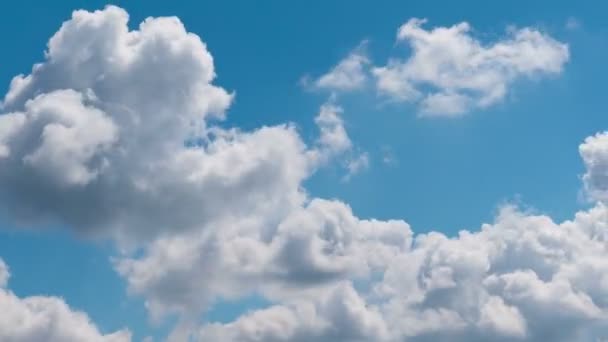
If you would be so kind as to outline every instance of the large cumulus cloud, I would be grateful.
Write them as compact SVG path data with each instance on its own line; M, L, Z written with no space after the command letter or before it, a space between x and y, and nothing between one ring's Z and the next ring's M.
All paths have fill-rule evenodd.
M608 332L608 263L606 259L608 231L608 211L604 205L600 204L587 211L579 212L573 220L558 224L546 216L526 213L509 206L503 208L492 224L483 225L478 232L463 231L457 236L451 238L436 232L419 235L380 263L384 270L375 278L371 272L363 276L367 280L364 287L354 272L348 277L357 281L342 279L310 295L310 286L300 284L302 290L290 293L271 307L244 315L234 322L223 324L208 324L200 330L201 341L219 335L222 341L487 341L589 341L605 337ZM354 257L365 253L352 251Z
M605 337L608 330L608 263L605 259L608 234L608 211L602 203L608 151L603 134L588 139L579 149L588 170L582 180L596 205L575 215L573 219L559 224L546 216L507 206L501 209L493 222L450 238L438 232L414 235L405 220L379 220L359 218L345 202L310 197L302 184L320 166L346 154L353 148L336 104L324 104L315 120L320 136L308 145L293 125L287 124L244 131L219 125L234 95L214 84L213 59L198 36L188 33L177 18L146 19L137 30L128 30L126 12L113 6L97 12L77 11L50 40L45 62L35 66L30 75L15 77L3 103L0 118L0 202L5 215L25 226L57 222L76 232L111 238L123 248L114 258L115 269L126 279L130 293L143 297L153 318L179 314L180 323L170 338L181 342L189 336L205 341L587 341ZM420 54L447 50L451 60L441 62L449 72L439 85L476 103L499 100L505 86L521 75L559 72L568 55L567 47L534 30L517 30L509 40L486 47L468 37L466 24L427 32L414 20L401 29L400 38L417 40ZM253 295L262 297L271 304L225 323L198 321L202 313L223 299L237 300ZM4 300L28 312L42 304L40 317L58 315L83 321L58 300L21 300L3 289ZM78 335L79 340L103 341L88 322L87 335ZM335 70L345 73L366 61L360 58ZM6 286L8 271L0 263L0 286ZM469 52L462 57L451 43L454 39ZM429 82L424 73L409 71L418 80ZM402 72L412 60L385 72ZM454 55L468 61L462 65L455 62ZM111 342L128 336L120 331ZM340 84L345 76L325 82ZM542 58L530 61L530 55L539 53Z
M233 95L212 83L215 76L212 57L198 36L188 33L177 18L148 18L134 31L127 28L128 14L118 7L108 7L100 12L77 11L49 41L45 62L35 65L30 75L15 77L2 105L5 114L0 117L0 198L4 211L24 225L38 225L53 221L75 228L80 233L117 236L124 241L146 239L168 231L186 230L203 225L212 218L235 215L235 211L267 211L266 216L285 211L304 196L297 185L319 164L350 147L350 141L342 126L338 106L327 106L317 120L323 133L316 147L308 150L294 128L289 124L242 132L237 129L221 129L212 122L223 117Z

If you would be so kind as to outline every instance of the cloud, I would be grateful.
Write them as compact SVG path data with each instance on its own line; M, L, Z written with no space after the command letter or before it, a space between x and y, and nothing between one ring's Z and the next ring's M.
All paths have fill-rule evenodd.
M355 289L352 284L353 275L333 282L334 286L317 290L315 296L305 293L311 289L289 292L279 304L243 315L235 321L226 324L210 323L203 327L201 340L212 339L227 341L305 341L309 340L330 341L505 341L509 340L542 341L586 341L605 338L608 328L605 278L608 270L605 256L607 208L599 204L590 210L578 213L573 220L557 224L548 217L524 213L513 207L503 207L493 224L486 224L477 232L462 231L457 237L450 238L435 232L416 236L410 245L380 262L382 270L377 277L367 275L367 289ZM362 253L362 248L341 252L345 258L353 253Z
M477 109L483 109L503 101L515 81L523 79L535 79L550 75L560 74L569 58L569 47L535 28L528 27L508 29L505 37L492 42L482 42L471 34L471 26L466 21L449 27L438 27L428 30L422 28L427 20L413 18L398 29L397 42L408 44L411 49L408 58L392 56L385 65L374 64L365 53L366 41L330 70L312 83L315 88L341 93L364 89L370 81L375 81L375 88L380 95L396 102L412 103L417 105L420 115L427 116L455 117Z
M377 79L378 90L383 94L395 100L419 103L422 115L456 116L477 108L484 108L495 104L504 99L512 83L521 78L562 73L563 66L569 59L568 46L533 28L509 29L505 38L485 45L470 34L471 26L465 22L449 27L438 27L426 31L422 26L427 20L411 19L399 28L397 38L398 42L407 42L411 48L411 55L405 60L393 59L385 66L374 68L373 72Z
M152 246L143 257L120 261L119 268L133 286L133 279L151 279L138 273L157 276L153 287L162 291L155 294L141 287L134 290L150 299L157 295L188 294L182 303L193 303L202 295L211 304L214 298L238 298L257 293L273 303L270 307L243 314L231 323L205 323L197 333L200 340L241 341L404 341L587 341L605 337L608 333L608 264L605 260L608 220L608 210L601 202L587 210L578 212L572 220L556 223L550 217L522 211L511 205L502 207L493 223L483 225L476 232L462 231L454 238L435 232L413 236L406 222L366 220L358 219L347 206L337 201L313 199L309 203L291 213L275 226L230 223L196 243L191 236L160 247ZM187 289L170 290L158 283L161 279L176 284L199 284ZM165 298L160 307L168 307L173 298ZM194 250L201 259L189 260ZM175 256L174 260L167 262L167 256Z
M114 237L126 244L172 231L196 229L219 217L236 215L235 208L244 211L279 213L301 201L303 194L297 185L317 167L352 147L340 116L341 108L330 104L323 106L317 120L322 135L313 149L306 147L293 126L288 124L244 132L237 129L223 129L214 124L215 120L222 119L234 95L212 84L215 75L212 57L198 36L188 33L177 18L147 18L136 31L127 29L128 14L120 8L110 6L100 12L75 11L72 16L50 40L45 62L35 65L30 75L15 77L2 105L5 114L0 117L0 197L4 213L24 225L42 225L51 222L68 226L82 234Z
M364 87L368 80L370 60L368 58L365 51L368 43L364 41L352 52L329 71L314 81L312 85L318 89L328 90L338 92L346 92L358 90Z
M260 291L277 299L288 297L294 292L306 292L313 294L338 280L353 277L364 277L383 268L387 261L408 245L410 234L409 226L401 221L391 221L361 220L353 216L350 208L341 202L314 199L295 207L277 223L255 213L249 217L236 217L232 220L218 222L193 234L160 239L146 248L142 256L117 260L117 269L127 279L131 292L143 295L148 299L147 304L156 318L171 312L185 314L206 309L218 298L237 298Z
M197 336L202 341L212 340L229 342L266 341L270 342L289 341L300 342L309 341L350 341L381 340L388 335L387 328L377 308L367 306L365 302L349 284L339 284L328 293L310 302L291 303L286 305L278 305L244 315L234 322L227 324L210 324L200 329ZM332 321L333 325L327 324Z
M319 113L315 118L315 122L321 132L317 142L318 149L312 151L320 162L325 162L333 157L351 149L352 147L352 143L345 129L343 120L340 115L344 112L342 108L329 102L321 106Z
M2 259L0 259L0 306L2 310L0 317L0 340L10 342L79 342L83 341L92 342L124 342L131 341L131 334L127 329L108 334L101 334L97 328L84 313L72 310L61 298L42 296L34 296L22 298L18 297L12 292L6 288L9 276L8 268Z

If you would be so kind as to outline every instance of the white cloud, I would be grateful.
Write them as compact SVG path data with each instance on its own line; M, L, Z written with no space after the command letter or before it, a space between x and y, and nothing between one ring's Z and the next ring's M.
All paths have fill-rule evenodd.
M534 28L527 27L519 29L509 28L505 37L486 44L472 35L470 25L464 22L448 27L437 27L427 30L422 27L426 19L411 19L399 28L397 38L398 43L407 43L411 49L410 55L405 58L392 56L385 65L375 65L367 56L365 49L367 42L363 43L328 72L313 82L315 88L330 90L335 93L363 89L370 79L375 79L375 86L379 94L393 101L415 103L418 107L422 116L458 116L477 109L489 107L502 101L515 81L526 78L537 78L561 73L564 65L569 59L569 50L567 45Z
M370 61L366 55L366 51L367 42L363 42L352 52L329 71L314 81L313 86L319 89L341 92L345 92L357 90L363 88L368 81Z
M0 197L4 211L23 224L34 225L55 221L85 233L118 237L125 242L150 238L167 230L186 230L202 225L210 217L233 215L235 206L244 211L271 208L280 213L280 206L300 201L301 194L296 185L309 174L312 166L304 152L305 146L293 127L286 125L267 127L248 133L208 126L209 118L222 118L233 97L223 89L211 84L215 74L212 58L205 45L197 36L187 32L177 18L149 18L133 31L127 28L128 14L121 9L111 6L96 12L77 11L50 40L45 62L35 65L31 75L15 77L3 104L6 113L0 117ZM327 129L348 138L337 123Z
M0 307L3 311L0 315L0 340L8 342L122 342L131 341L131 334L127 329L103 335L84 313L72 310L61 298L42 296L34 296L22 298L18 297L6 287L9 275L8 270L3 260L0 258Z
M343 111L343 108L330 104L326 104L322 106L318 115L315 119L315 122L318 126L320 130L320 136L318 142L322 149L326 149L328 154L335 154L346 151L352 147L352 143L345 130L343 121L340 115Z
M316 120L322 134L314 148L307 148L292 125L265 127L250 132L218 128L213 120L222 119L233 95L212 83L215 75L212 57L198 36L188 33L177 18L147 18L136 31L127 29L128 14L120 8L110 6L100 12L75 11L72 16L50 40L45 62L35 65L31 74L14 78L2 107L7 113L0 117L0 198L4 211L25 225L43 225L51 221L72 227L81 233L116 237L125 245L169 231L196 229L219 217L235 215L235 209L277 215L301 200L304 195L298 185L317 167L349 150L352 145L340 117L341 107L325 104Z
M203 341L243 342L252 341L265 341L269 342L290 341L320 341L372 341L382 340L388 335L387 328L377 308L368 306L355 290L349 284L338 284L335 288L311 301L289 303L285 305L277 305L242 316L234 322L227 324L210 324L203 327L198 333L198 340Z
M313 294L336 281L353 277L365 277L384 268L387 261L409 245L410 231L408 225L401 221L391 221L361 220L353 216L350 208L340 202L315 199L297 206L277 223L257 214L216 222L194 234L180 235L158 240L146 248L142 256L138 258L128 258L117 261L117 270L127 278L130 290L134 293L143 294L148 300L147 305L156 317L172 312L186 314L207 308L217 297L237 298L256 291L260 291L277 299L289 297L293 292L308 291Z
M419 235L401 247L379 252L399 236L399 229L379 240L375 248L365 247L365 241L375 240L368 236L350 247L337 249L361 229L361 225L344 225L341 235L335 233L322 244L315 243L305 232L314 227L327 226L319 222L303 225L297 221L297 237L290 237L287 250L291 253L258 269L276 270L278 264L290 271L287 278L264 276L258 291L275 304L267 308L245 314L233 322L205 324L200 332L200 340L239 341L404 341L501 341L514 340L537 341L587 341L605 337L608 332L608 264L605 260L608 219L608 209L600 204L587 211L579 212L573 220L557 224L547 216L524 213L513 207L503 207L494 223L483 225L478 232L462 232L452 239L435 232ZM270 286L269 291L263 288L274 282L289 281L289 289ZM349 267L368 263L376 266L368 271ZM278 254L248 250L247 256ZM362 260L366 256L383 256L371 262ZM368 283L365 287L355 289L354 283ZM343 221L327 211L326 216ZM328 236L326 231L320 232L319 237Z
M504 98L513 82L523 77L560 73L569 56L568 46L535 29L527 28L507 30L508 36L490 44L484 44L470 34L471 29L468 23L462 23L449 27L438 27L428 31L421 27L427 20L412 19L399 28L397 37L398 41L408 43L413 51L406 60L391 59L387 65L374 68L378 90L393 100L420 103L422 115L457 116L474 109L487 107L500 101Z

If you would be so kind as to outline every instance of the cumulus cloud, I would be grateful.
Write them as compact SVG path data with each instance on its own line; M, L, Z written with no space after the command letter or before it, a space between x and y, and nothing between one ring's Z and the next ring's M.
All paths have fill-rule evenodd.
M494 223L483 225L478 232L463 231L453 239L436 232L416 236L408 247L398 249L397 253L382 261L385 270L377 277L367 275L367 289L354 289L352 280L348 286L337 282L334 288L324 288L311 297L305 290L292 292L280 304L246 314L227 324L211 323L201 328L202 340L215 338L224 341L364 341L368 340L381 341L588 341L606 337L608 330L606 273L608 265L605 261L608 214L605 206L599 204L590 210L578 213L573 220L557 224L548 217L521 212L512 206L501 210Z
M102 334L84 313L72 310L61 298L42 296L34 296L22 298L16 296L13 292L6 288L9 276L8 268L2 259L0 259L0 306L2 310L0 317L0 340L8 342L93 342L126 342L131 341L131 334L127 329L108 334Z
M271 232L245 224L234 224L219 229L213 239L214 252L194 262L178 255L168 265L164 259L174 250L190 256L192 251L178 244L163 249L151 248L146 256L125 261L119 267L129 280L146 278L133 276L140 272L152 275L163 274L164 280L181 279L172 284L199 284L183 303L193 302L199 296L237 298L254 292L275 303L266 308L244 314L233 322L206 324L194 334L202 340L237 341L504 341L587 341L605 338L608 333L608 264L605 260L608 231L608 210L601 202L588 210L579 212L572 220L557 223L547 216L522 211L510 205L502 208L493 223L484 225L475 232L463 231L453 238L436 232L413 236L406 223L362 220L355 217L347 206L339 202L313 199L309 204L287 216ZM188 268L209 264L209 259L217 263L215 271ZM138 292L151 299L155 294L139 287ZM181 290L160 292L166 295L185 292ZM214 289L207 286L214 280L220 284ZM208 246L196 249L200 252L213 250ZM183 244L193 244L193 239L182 239Z
M377 308L368 306L355 290L348 284L339 284L329 292L311 301L297 302L282 305L278 305L244 315L234 322L226 324L209 324L200 329L196 336L202 341L209 340L231 342L266 341L270 342L289 341L300 342L311 341L371 341L382 340L388 335L387 328Z
M235 210L258 212L268 216L285 211L304 196L297 185L317 167L350 148L351 144L340 116L341 108L331 105L323 106L316 120L321 132L318 144L308 149L292 125L287 124L245 132L235 129L223 129L214 124L214 120L222 119L233 95L212 83L215 76L212 56L198 36L188 33L177 18L148 18L135 30L129 30L127 12L111 5L100 12L75 11L73 15L49 41L45 62L35 65L30 75L15 77L2 105L5 114L0 116L0 197L4 212L26 226L55 222L74 228L80 233L117 237L124 242L150 238L168 231L195 229L218 217L236 215Z
M127 278L131 292L144 295L148 300L147 305L155 316L173 312L185 314L206 309L216 298L238 298L254 292L262 292L276 299L286 298L303 290L311 295L339 280L354 277L364 277L384 269L387 261L409 245L410 233L409 226L402 221L391 221L361 220L353 216L350 208L341 202L314 199L308 203L295 207L279 222L271 222L263 216L244 217L233 220L218 222L193 234L162 239L148 246L141 257L117 260L117 270Z
M504 99L512 83L521 78L561 73L564 65L569 59L568 46L533 28L509 29L505 38L488 44L483 43L470 34L471 26L465 22L449 27L437 27L427 31L422 26L427 20L411 19L398 29L397 41L408 43L411 48L411 55L405 60L392 58L386 66L374 67L373 72L377 80L377 88L383 94L395 100L419 103L421 114L428 115L453 116L462 114L476 108L488 107Z

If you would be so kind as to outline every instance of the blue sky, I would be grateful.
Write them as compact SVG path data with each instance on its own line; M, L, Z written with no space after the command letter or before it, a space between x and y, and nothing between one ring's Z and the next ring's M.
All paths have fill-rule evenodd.
M318 129L313 118L331 95L303 84L303 77L318 78L351 53L362 41L367 40L366 53L374 65L384 65L392 57L406 58L411 50L395 41L397 29L411 18L428 18L427 27L447 27L466 21L473 27L472 36L487 44L504 38L507 27L532 27L568 46L570 55L561 72L547 76L519 78L509 85L506 97L492 106L474 109L459 117L421 117L415 105L383 101L374 90L338 94L333 101L343 109L341 116L356 153L368 153L370 166L344 181L345 171L340 161L328 164L302 183L310 197L336 199L348 204L360 219L405 219L416 233L437 231L454 237L460 229L478 231L482 223L492 222L500 206L511 202L560 222L594 205L583 193L581 178L586 169L577 149L586 138L607 128L604 82L608 75L608 26L605 19L608 3L597 1L542 1L530 2L444 1L413 2L395 1L330 1L296 2L274 1L238 2L147 1L114 3L129 12L131 30L147 17L178 16L188 31L200 36L212 55L217 77L213 83L236 94L221 127L238 127L243 131L290 122L295 124L304 141L313 146ZM153 325L144 305L145 295L127 293L127 281L114 270L112 262L118 246L111 240L82 236L59 223L43 229L26 230L16 227L10 213L3 220L0 236L0 256L11 269L10 288L19 296L46 295L62 297L72 307L86 312L104 333L128 327L137 341L148 335L160 340L174 328L175 315ZM27 0L5 5L0 26L0 38L7 47L0 57L1 93L7 93L13 75L30 73L33 64L42 61L48 40L75 9L100 10L107 3L96 1L35 2ZM268 300L250 293L230 304L221 300L205 316L212 321L231 321L242 313L268 305Z

